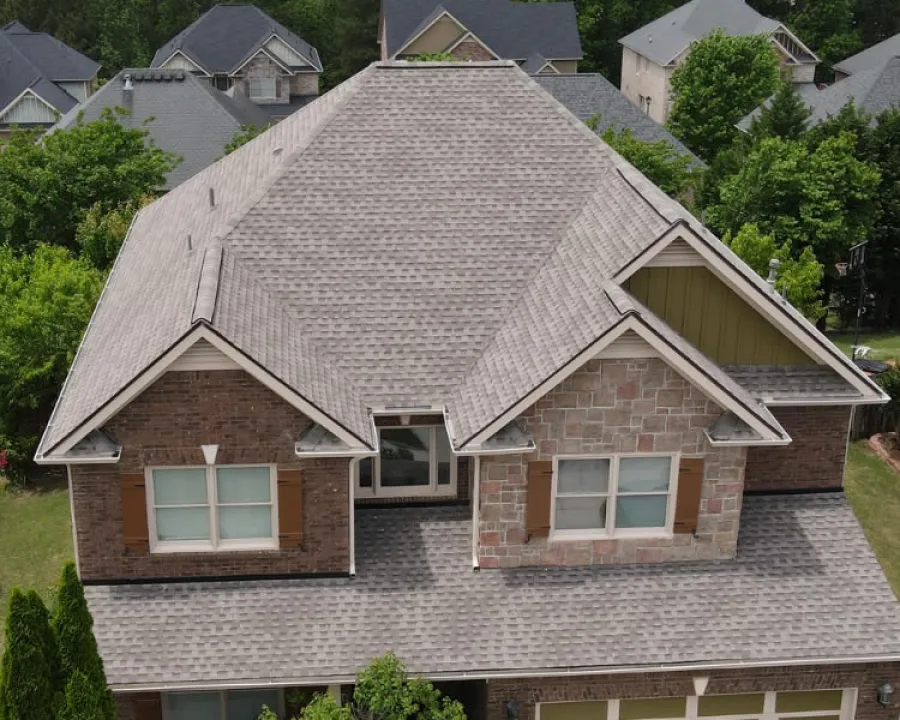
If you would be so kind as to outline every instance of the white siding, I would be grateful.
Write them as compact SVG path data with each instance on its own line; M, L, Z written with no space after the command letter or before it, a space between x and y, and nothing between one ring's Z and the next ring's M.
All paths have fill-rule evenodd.
M57 113L44 102L33 95L27 94L22 97L0 117L0 122L7 124L46 123L55 123L57 119Z
M674 240L654 257L645 264L645 267L676 267L703 266L705 263L702 258L688 243L683 240Z
M176 53L166 61L162 66L162 67L170 69L178 69L193 72L202 72L202 70L194 63L181 53Z
M277 37L273 36L264 46L266 50L286 65L290 67L298 67L309 66L308 62L286 44Z
M80 102L82 102L87 99L87 83L78 81L80 82L60 82L56 83L59 87Z
M187 350L168 367L168 371L226 370L241 368L238 364L207 341L199 340Z
M642 338L633 331L627 331L600 352L596 357L604 359L627 359L656 357L659 355L654 348Z

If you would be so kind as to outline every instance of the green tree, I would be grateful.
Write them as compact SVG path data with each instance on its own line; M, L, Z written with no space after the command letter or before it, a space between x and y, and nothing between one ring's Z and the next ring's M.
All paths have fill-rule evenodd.
M81 672L76 670L66 683L64 704L59 716L61 720L114 720L115 716L108 715L104 704L103 695L98 693L86 676Z
M78 577L73 563L67 563L64 568L58 591L56 610L53 619L53 628L58 639L62 671L65 678L67 707L71 695L73 700L84 701L89 707L96 708L100 715L67 715L65 720L115 720L116 712L113 697L108 685L93 630L93 621L84 596L83 587ZM73 707L72 712L78 711L78 707Z
M673 198L685 199L693 185L694 173L691 166L692 158L687 155L679 154L671 143L665 140L650 142L640 140L626 127L617 133L611 126L602 134L602 139L645 175L650 180L662 190Z
M448 52L439 52L435 53L421 53L408 59L417 62L459 62L459 59Z
M755 140L767 137L776 137L787 140L800 140L806 131L806 126L811 114L811 110L791 83L783 83L770 102L764 105L759 115L752 122L748 134Z
M105 110L100 119L49 134L37 145L31 133L15 133L0 155L0 243L29 251L42 241L76 250L76 228L91 207L98 205L103 213L129 202L136 203L163 185L166 173L176 165L176 157L154 145L145 129L124 127L111 110Z
M228 155L257 137L269 129L272 125L268 124L264 126L248 125L242 125L240 131L236 133L225 147L225 154Z
M64 248L39 246L33 255L17 254L11 249L0 246L0 349L0 447L6 450L9 464L5 471L15 482L23 482L32 464L32 456L103 285L103 275L84 260L74 260Z
M60 689L59 658L49 622L49 614L40 597L35 591L23 592L18 588L14 588L10 598L5 630L6 647L0 667L0 716L5 720L45 720L54 716L60 705Z
M767 37L762 35L732 37L718 31L691 45L691 50L685 61L673 73L671 84L674 102L669 121L671 131L705 161L711 162L719 152L730 145L736 133L735 124L743 117L775 92L780 81L778 60Z
M825 119L808 130L804 138L810 149L815 150L827 139L835 138L847 133L851 134L856 138L855 154L858 159L871 162L877 160L878 152L872 141L872 134L873 118L864 110L857 107L852 99L834 115L828 115Z
M103 271L110 269L126 236L137 210L134 204L130 201L105 213L98 203L89 209L76 229L76 241L80 249L79 255L96 268Z
M884 407L884 413L896 435L895 443L900 443L900 367L893 365L890 369L877 376L876 381L889 396L890 400Z
M816 259L811 247L804 247L796 259L792 256L790 240L778 247L773 236L761 233L755 224L747 224L732 238L730 234L726 234L723 240L749 267L762 277L768 277L770 260L777 259L780 263L775 288L779 292L783 293L789 302L813 322L817 321L825 314L825 308L822 302L822 292L821 285L824 272L823 266Z

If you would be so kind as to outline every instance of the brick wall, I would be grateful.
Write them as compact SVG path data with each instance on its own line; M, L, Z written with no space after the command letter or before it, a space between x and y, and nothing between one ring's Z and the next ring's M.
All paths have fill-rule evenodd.
M534 565L578 565L731 558L735 554L742 494L745 448L712 448L702 432L722 413L720 409L661 360L653 358L634 360L591 360L521 416L539 448L531 455L486 457L482 459L479 556L482 568ZM526 538L526 469L528 460L551 460L555 454L660 452L680 451L686 455L704 456L706 461L697 535L681 534L663 538L552 542L547 538Z
M711 672L660 673L502 680L488 682L487 720L507 720L502 706L504 701L514 699L521 703L520 720L535 720L535 703L544 702L687 696L694 694L692 676L701 675L710 677L706 695L770 691L835 689L858 688L859 693L855 720L894 720L897 711L879 706L875 700L875 688L887 679L896 687L900 684L900 664L855 665L816 666L801 668L778 668L746 669Z
M249 78L258 77L276 77L276 90L277 98L272 100L253 100L259 104L270 103L289 103L291 91L290 78L280 66L263 54L259 54L245 65L241 72L240 88L246 96L250 98Z
M294 454L294 441L311 421L243 371L168 372L107 424L107 429L123 446L122 458L116 465L72 466L73 499L77 532L80 570L85 580L136 578L342 572L349 571L349 461L345 458L298 460ZM304 469L304 545L298 549L205 553L177 553L153 554L125 549L122 533L120 474L142 472L147 465L204 465L201 444L219 444L217 464L276 463L281 467Z
M815 407L775 407L770 409L792 438L792 443L784 447L761 447L749 449L746 466L746 490L751 491L773 491L793 489L828 489L842 486L851 408L847 406Z
M319 91L319 74L312 72L301 72L289 78L289 91L290 95L318 95Z
M488 61L496 59L494 55L482 45L478 42L474 40L466 40L457 45L451 52L452 56L461 60L482 61Z

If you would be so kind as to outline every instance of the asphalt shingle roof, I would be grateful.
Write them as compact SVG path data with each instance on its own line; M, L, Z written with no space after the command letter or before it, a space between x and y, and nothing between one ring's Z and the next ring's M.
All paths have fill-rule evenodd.
M856 372L795 309L776 300L769 287L679 205L657 189L513 63L390 63L373 65L139 212L70 372L40 447L46 455L199 323L206 324L365 443L374 443L366 407L435 407L446 403L461 437L504 413L510 400L520 400L629 312L651 313L634 305L621 311L608 297L607 281L677 224L685 225L804 332Z
M549 59L580 59L582 54L574 4L569 2L523 3L510 0L383 0L383 12L386 23L388 57L392 57L441 14L439 7L448 12L503 59L524 60L536 52Z
M146 128L156 145L182 157L182 162L167 176L166 189L174 188L225 155L225 146L244 125L266 126L269 117L239 91L228 96L184 71L156 69L127 69L120 72L86 101L68 112L54 128L59 130L77 124L79 116L86 122L98 119L104 109L121 107L129 110L129 114L119 116L119 122L130 126ZM124 91L125 75L131 75L133 88L129 98Z
M296 34L253 5L245 4L220 4L213 7L156 51L152 63L157 68L178 49L210 74L233 72L261 48L274 33L301 56L309 60L311 66L321 73L322 67L317 50Z
M600 136L610 127L617 131L627 128L639 139L648 142L667 141L677 153L691 157L695 166L705 166L686 146L661 125L636 106L602 75L586 73L573 74L547 74L535 76L535 80L583 122L600 114L595 130Z
M467 508L368 509L357 511L356 578L101 586L85 588L109 682L114 689L214 681L225 685L264 680L266 684L319 684L347 681L374 657L393 649L413 673L436 677L455 674L520 673L568 668L638 667L703 662L723 663L800 661L881 656L900 657L900 607L846 499L840 494L747 497L744 501L737 560L641 565L472 571L470 519Z
M621 44L663 66L670 64L693 42L719 29L732 36L772 33L781 25L776 21L761 15L743 0L691 0L681 6L620 39Z
M900 54L900 33L890 37L881 42L835 64L834 69L843 73L850 75L863 71L882 66L890 59Z
M755 397L760 399L767 398L784 401L785 400L829 397L842 400L861 397L858 393L831 368L818 365L799 365L789 366L767 365L732 365L722 367L723 371Z
M29 31L22 24L8 26L3 32L7 37L38 69L47 79L54 82L69 81L89 81L95 77L99 69L100 65L49 34Z

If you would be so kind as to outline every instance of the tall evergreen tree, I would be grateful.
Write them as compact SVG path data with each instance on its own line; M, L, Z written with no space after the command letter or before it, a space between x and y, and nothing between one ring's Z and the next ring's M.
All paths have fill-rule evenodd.
M755 140L767 137L776 137L786 140L799 140L806 131L806 125L811 114L811 110L791 83L784 83L772 98L770 102L764 105L758 117L753 120L749 132L750 136Z
M66 685L64 706L59 714L59 720L108 720L103 697L82 672L76 670L69 679Z

